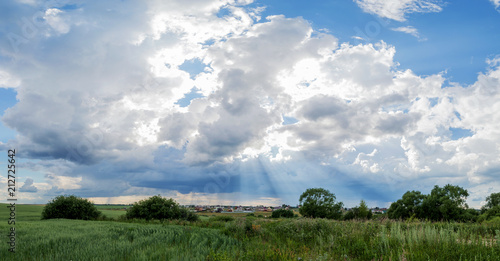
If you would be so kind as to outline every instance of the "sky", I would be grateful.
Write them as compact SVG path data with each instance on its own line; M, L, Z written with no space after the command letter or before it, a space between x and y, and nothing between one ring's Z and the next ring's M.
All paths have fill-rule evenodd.
M0 150L5 154L0 159L0 190L7 196L7 150L16 149L18 203L45 203L58 195L73 194L101 204L131 203L157 194L172 198L182 204L265 205L297 204L300 196L307 188L320 187L327 189L348 207L355 207L363 198L370 207L387 207L411 189L427 194L434 186L455 185L468 189L468 205L477 209L485 204L485 198L500 189L500 0L455 1L433 0L344 0L340 1L214 0L128 1L12 0L0 2Z

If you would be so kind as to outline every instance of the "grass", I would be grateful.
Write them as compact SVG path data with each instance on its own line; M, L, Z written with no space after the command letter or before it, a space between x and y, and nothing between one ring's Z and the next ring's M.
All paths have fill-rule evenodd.
M16 204L16 220L20 222L29 221L39 221L41 218L41 213L43 209L44 205L34 205L20 204ZM0 203L0 224L3 223L7 224L6 220L8 219L10 213L7 207L10 204Z
M107 218L111 218L116 220L121 216L126 214L126 211L124 210L100 210Z
M137 224L97 221L59 220L43 220L45 221L29 222L16 224L17 238L16 254L12 254L7 252L7 244L1 244L0 250L3 260L205 260L212 250L228 252L237 251L242 244L235 239L225 235L216 230L192 227L170 226L147 224ZM1 225L0 229L7 231L6 225ZM10 254L7 259L3 258Z
M16 211L16 254L8 253L6 243L0 244L0 260L500 260L500 222L486 222L481 224L414 222L401 222L385 220L367 221L337 221L318 219L297 218L291 219L278 219L251 217L243 213L201 213L201 220L196 222L178 221L149 221L135 220L124 222L111 221L39 220L43 206L29 205L18 205ZM10 227L7 223L8 211L0 211L0 218L0 230L5 235ZM116 218L125 211L121 210L100 209L107 215ZM1 207L6 209L6 204L0 204Z
M100 205L95 205L97 209L101 211L104 210L123 210L123 211L127 208L131 207L131 205L111 205L105 204L107 205L102 205L98 204Z

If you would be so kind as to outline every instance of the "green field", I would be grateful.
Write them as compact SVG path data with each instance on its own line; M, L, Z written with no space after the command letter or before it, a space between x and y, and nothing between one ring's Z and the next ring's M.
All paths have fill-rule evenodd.
M7 222L8 212L5 204L0 204L1 209L0 216L0 229L5 236L0 248L0 260L260 260L500 260L500 223L476 224L416 222L397 222L384 219L373 221L340 221L300 218L288 219L278 219L247 217L237 214L216 214L206 213L199 222L175 221L163 222L134 220L130 222L107 221L39 220L43 206L29 205L18 205L16 211L17 218L16 229L16 253L8 253L7 237L9 226ZM111 217L117 217L126 212L123 210L101 210ZM229 215L233 218L223 218Z

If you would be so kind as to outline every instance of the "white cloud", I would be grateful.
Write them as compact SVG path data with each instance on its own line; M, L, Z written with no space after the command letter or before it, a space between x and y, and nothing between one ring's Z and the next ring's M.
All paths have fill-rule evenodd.
M0 88L14 88L18 87L21 83L21 80L13 76L9 73L5 71L0 70Z
M70 29L70 25L66 22L64 16L64 12L56 8L51 8L47 10L46 9L43 19L55 30L57 34L64 34L68 33Z
M417 38L417 39L421 39L421 38L419 33L417 29L411 26L404 26L406 27L402 27L392 28L391 30L399 32L401 32L409 34ZM426 40L424 39L422 39L422 40Z
M495 6L495 7L497 10L500 6L500 0L490 0Z
M286 196L291 187L306 186L315 180L324 181L334 177L342 182L397 187L441 184L452 180L475 188L488 183L499 185L489 173L499 166L500 119L496 111L500 110L500 73L498 58L488 60L489 67L472 86L443 87L445 74L420 76L409 70L401 70L395 60L396 48L386 43L352 45L339 42L333 35L314 31L309 22L301 18L289 18L279 15L257 21L258 12L244 6L242 1L213 1L190 2L178 1L124 2L119 8L108 2L91 2L76 15L70 11L45 11L53 20L50 28L65 37L36 37L24 46L24 52L14 53L1 46L3 53L18 59L18 63L3 63L5 70L0 72L0 84L17 86L19 103L5 112L2 121L20 134L16 140L0 146L22 148L20 157L44 161L28 164L24 167L46 173L45 182L33 183L44 196L67 192L82 193L100 202L123 202L158 193L173 193L183 201L187 195L206 196L208 200L233 200L240 191L242 200L252 192L264 202L275 202L276 192ZM405 13L439 11L437 4L421 1L385 2L357 1L365 10L396 20L404 20ZM179 68L185 60L200 60L207 69L194 77ZM176 102L190 93L194 87L204 96L191 101L190 106L182 107ZM450 128L471 129L472 136L453 141ZM227 175L228 183L215 182L212 175ZM414 34L418 33L414 27L400 27L399 31ZM283 116L295 119L295 124L283 125ZM216 16L221 7L230 11L223 17ZM216 197L215 191L228 197ZM85 21L74 27L75 20Z
M53 188L55 187L62 190L69 190L78 189L82 187L79 183L82 181L82 177L73 177L63 176L52 174L47 174L46 177L48 181L52 184Z
M25 4L34 5L35 5L37 0L17 0L17 2Z
M421 13L438 12L443 11L439 1L429 0L353 0L364 11L368 13L375 14L383 18L386 18L398 21L406 21L405 15L409 13Z
M34 183L33 180L34 179L28 178L24 181L26 182L20 187L20 192L32 193L36 193L38 190L38 188L32 183Z

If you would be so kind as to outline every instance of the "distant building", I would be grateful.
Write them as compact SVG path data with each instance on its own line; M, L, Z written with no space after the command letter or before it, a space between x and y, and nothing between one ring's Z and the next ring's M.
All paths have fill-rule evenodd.
M385 208L373 208L375 209L371 209L371 212L374 214L383 214L387 213L387 210L389 209Z

